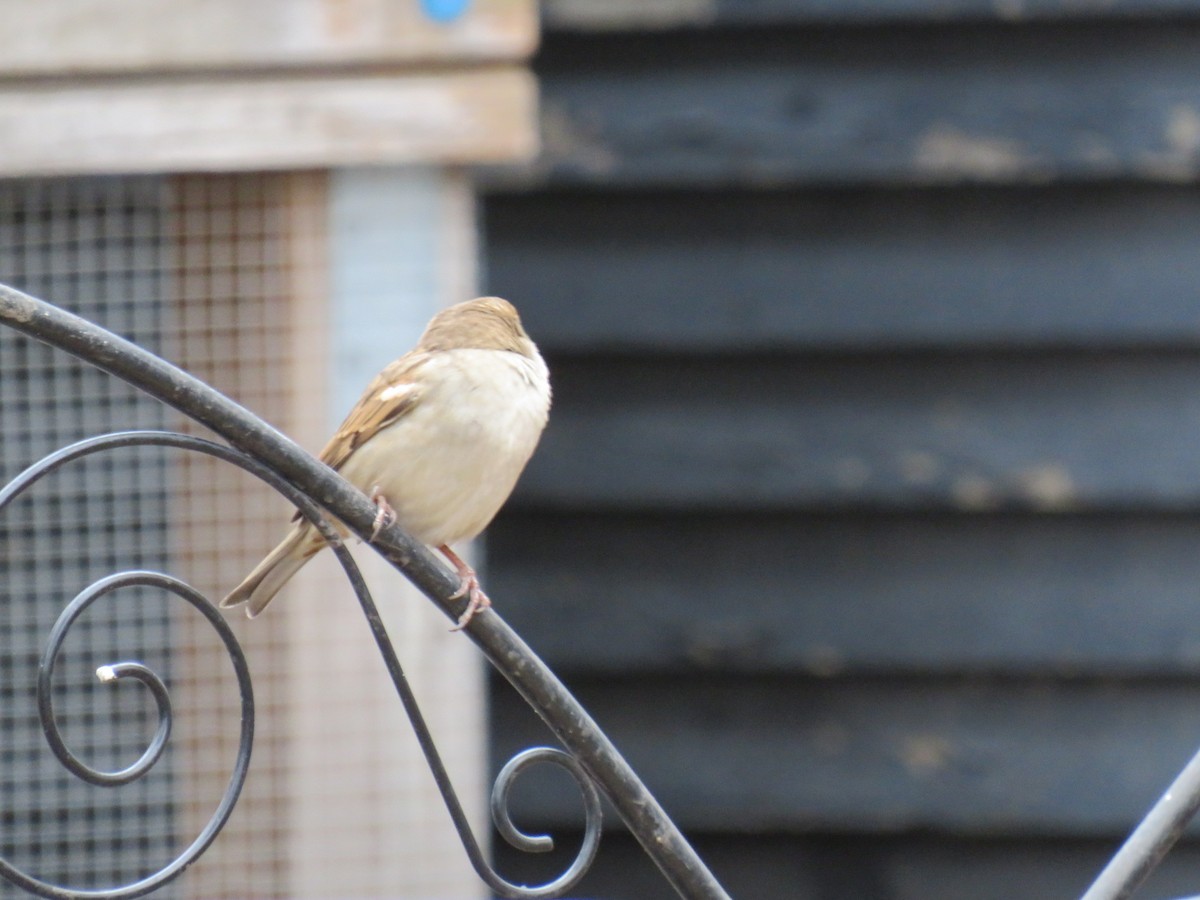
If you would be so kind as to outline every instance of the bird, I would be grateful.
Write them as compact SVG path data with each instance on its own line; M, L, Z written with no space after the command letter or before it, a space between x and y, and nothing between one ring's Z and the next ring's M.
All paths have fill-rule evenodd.
M534 450L548 421L552 393L548 369L513 305L500 297L483 297L449 306L432 317L415 347L385 367L372 381L318 457L370 497L377 507L372 541L384 525L396 523L420 541L440 551L455 568L461 583L451 599L466 597L469 602L453 630L461 629L479 612L492 606L474 571L449 546L481 534L508 498ZM245 604L248 617L257 617L283 587L327 543L313 524L296 513L289 534L218 604L223 609ZM333 523L343 535L348 530L340 523Z

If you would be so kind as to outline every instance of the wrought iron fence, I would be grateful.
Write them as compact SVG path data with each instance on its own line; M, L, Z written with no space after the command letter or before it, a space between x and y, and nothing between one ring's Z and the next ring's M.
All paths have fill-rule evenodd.
M453 619L462 612L462 602L450 599L459 582L428 550L394 525L372 537L376 510L367 498L285 436L212 388L137 346L81 318L14 289L0 285L0 323L71 354L150 394L227 440L231 446L188 435L155 431L128 432L88 438L41 459L0 490L0 511L40 479L75 460L118 447L153 445L206 454L245 470L275 489L319 527L330 543L351 584L472 866L496 895L513 898L560 897L580 881L597 853L601 830L601 791L681 897L728 898L725 891L604 733L554 675L499 615L476 616L465 632L543 720L567 751L542 746L521 752L502 767L493 787L491 806L496 829L513 846L528 853L552 850L552 838L522 833L508 815L508 797L517 778L530 767L544 762L562 768L573 777L581 792L585 822L583 843L569 867L545 885L527 886L509 882L491 867L470 827L373 600L354 560L324 516L331 514L372 545ZM201 834L169 864L144 879L113 889L83 890L47 883L0 858L0 876L33 894L53 898L127 898L149 894L177 877L211 845L232 811L246 777L253 740L254 720L253 689L244 655L229 627L206 599L182 581L158 572L132 571L110 575L90 585L65 608L52 629L37 674L38 713L52 752L69 772L91 784L124 785L143 777L160 758L173 726L170 696L162 677L138 662L122 662L99 667L100 681L135 680L149 689L157 707L158 727L148 747L134 764L117 772L94 769L71 752L56 722L51 686L56 660L72 623L92 604L122 587L147 586L164 590L200 611L219 636L233 662L242 703L241 734L236 761L225 794Z
M376 508L363 494L251 413L198 380L135 345L87 321L19 291L0 285L0 323L73 355L129 383L202 424L229 442L228 446L198 437L162 431L131 431L88 438L41 459L0 490L0 511L42 478L73 461L123 446L159 446L208 455L244 470L276 490L322 530L351 584L473 869L497 895L509 898L559 898L580 881L596 856L601 836L601 791L680 897L698 900L728 900L728 895L607 737L563 685L498 614L476 616L465 632L547 725L566 751L543 746L522 751L501 768L494 785L490 806L497 830L514 848L541 853L554 847L551 838L522 833L508 814L508 796L519 774L543 762L563 768L578 784L584 808L585 836L573 862L555 879L536 887L514 884L492 869L471 829L374 602L354 560L324 516L335 516L361 538L372 538ZM68 604L51 630L37 670L37 712L52 753L71 774L93 785L121 786L143 777L160 758L171 734L173 717L169 690L160 675L137 661L102 665L96 674L103 683L128 679L146 686L157 708L157 730L138 761L116 772L96 769L72 753L55 716L52 687L55 665L71 625L93 604L121 588L140 586L161 589L197 610L218 634L232 662L241 698L241 728L237 755L225 793L199 835L175 859L148 877L112 889L84 890L48 883L0 858L0 876L31 894L51 898L130 898L149 894L176 878L210 847L232 812L246 778L253 742L255 713L252 685L246 659L232 631L208 600L184 582L164 573L137 570L110 574L87 587ZM1117 900L1131 896L1171 847L1200 808L1200 753L1196 754L1083 896L1085 900ZM450 599L459 581L423 546L392 524L373 536L372 545L454 620L466 601Z

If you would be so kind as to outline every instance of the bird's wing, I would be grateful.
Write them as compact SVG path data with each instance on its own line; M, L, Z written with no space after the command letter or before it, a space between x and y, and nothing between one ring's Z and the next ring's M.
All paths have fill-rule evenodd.
M367 388L358 402L320 454L320 459L334 469L340 469L352 452L385 427L395 422L413 409L420 399L418 372L429 360L429 353L415 351L402 356L383 369Z

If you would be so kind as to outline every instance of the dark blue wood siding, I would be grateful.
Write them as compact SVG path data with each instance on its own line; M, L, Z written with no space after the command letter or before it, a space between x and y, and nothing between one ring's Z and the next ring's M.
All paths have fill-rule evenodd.
M498 175L485 199L488 289L515 300L550 361L557 393L549 430L514 498L489 533L489 584L503 612L578 693L739 898L913 900L1078 896L1131 826L1200 744L1200 77L1200 2L661 0L641 4L547 0L540 69L546 154L529 172ZM628 839L614 831L579 896L630 900L671 896ZM496 761L548 736L500 684L491 698ZM518 802L518 820L573 833L578 804L534 775ZM1200 847L1189 843L1169 858L1146 898L1200 893ZM530 879L550 866L498 849L501 865Z

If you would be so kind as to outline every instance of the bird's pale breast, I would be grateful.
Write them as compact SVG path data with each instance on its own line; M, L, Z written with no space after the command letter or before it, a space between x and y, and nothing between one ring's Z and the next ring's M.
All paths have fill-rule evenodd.
M501 350L461 349L440 352L422 371L419 399L412 410L357 448L342 468L342 474L366 492L378 488L396 512L399 524L424 543L437 546L474 537L486 527L509 495L534 449L547 420L550 400L548 376L543 360Z

